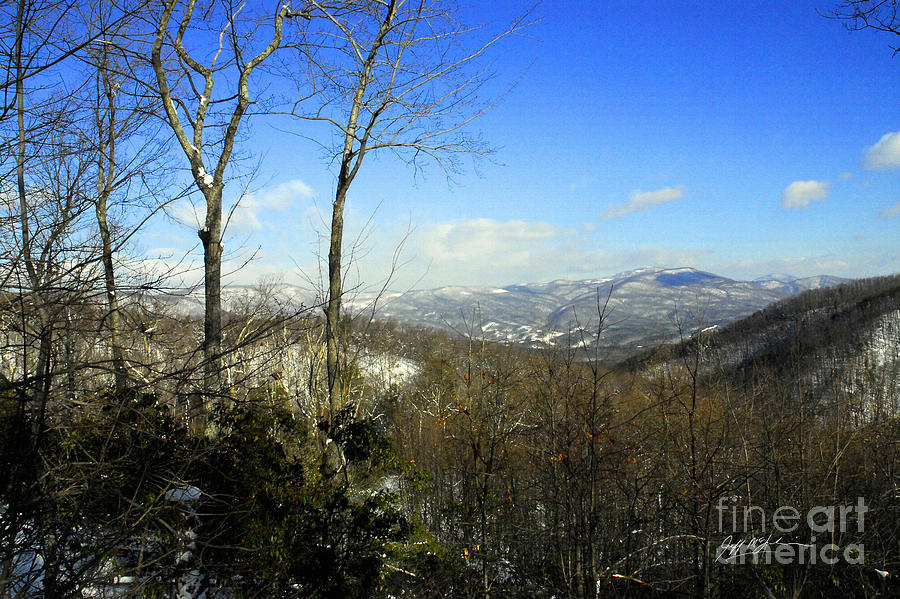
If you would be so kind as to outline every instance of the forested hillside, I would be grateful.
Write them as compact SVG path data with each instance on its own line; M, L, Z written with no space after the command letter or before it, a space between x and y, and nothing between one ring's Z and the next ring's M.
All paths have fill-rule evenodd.
M897 412L900 384L900 276L850 281L835 287L808 291L796 297L776 302L744 319L696 334L690 333L684 345L667 345L635 357L625 363L628 368L641 369L662 362L679 359L677 355L700 348L712 358L702 372L703 377L724 378L741 387L753 386L763 379L775 381L792 398L813 398L825 405L842 405L853 400L859 418L870 419Z
M817 396L804 381L832 340L847 348L846 334L890 330L884 319L896 311L896 277L813 292L771 307L714 335L688 330L695 342L662 349L637 372L601 368L598 345L579 336L553 350L537 351L371 321L347 321L345 408L331 416L321 388L324 372L322 321L307 316L264 313L265 293L243 311L226 313L226 338L236 341L223 363L229 391L214 410L205 409L188 390L193 358L187 342L202 329L200 320L161 315L134 303L123 310L135 390L109 391L104 349L91 332L102 312L69 304L45 409L36 415L17 376L27 364L14 318L26 305L7 295L3 443L5 592L128 596L205 588L230 596L556 597L681 595L878 596L895 587L877 572L896 572L900 555L900 432L896 388L875 377L858 377L836 397ZM827 537L851 558L837 563L722 563L720 548L731 527L731 506L754 506L770 515L783 505L805 513L815 506L852 506L860 496L868 508L864 518ZM851 355L853 363L885 363L885 346L867 333ZM806 524L783 541L823 546ZM754 519L742 537L768 536L773 525ZM837 361L833 367L850 374L849 363ZM745 341L740 350L718 338ZM817 336L802 337L804 321Z

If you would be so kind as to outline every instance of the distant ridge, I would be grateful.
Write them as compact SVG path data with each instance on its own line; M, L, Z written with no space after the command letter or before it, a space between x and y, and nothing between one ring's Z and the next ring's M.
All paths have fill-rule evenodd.
M686 327L719 325L744 317L773 302L809 289L816 289L841 283L847 280L827 275L802 278L785 275L772 275L753 281L740 281L692 268L666 269L649 266L608 277L574 281L562 279L538 283L524 283L500 287L457 286L411 291L387 301L378 311L379 317L405 323L440 328L538 348L576 342L580 330L595 331L598 312L598 297L604 302L609 295L608 314L601 342L609 359L618 359L676 335L678 321ZM361 296L348 303L359 308L372 300L371 296ZM567 341L570 332L575 337Z
M599 297L602 303L609 297L601 344L607 359L618 360L661 342L677 339L679 322L686 329L725 324L746 316L774 302L801 292L840 284L847 279L824 275L802 278L780 274L767 275L752 281L740 281L692 268L671 268L646 267L620 273L610 277L575 280L560 279L536 283L521 283L501 287L479 286L452 286L387 294L361 293L345 297L345 307L349 312L366 313L375 305L377 318L410 325L432 327L487 339L539 348L556 347L581 341L580 332L596 333ZM296 286L279 285L270 300L283 306L316 305L315 294ZM192 294L167 298L180 313L200 314L202 310L202 290ZM233 308L247 305L253 288L232 286L223 289L225 304Z
M837 286L816 288L769 305L747 317L708 332L703 337L702 375L722 379L741 387L763 384L773 387L784 396L796 396L799 392L816 401L830 400L851 397L862 403L857 407L865 413L870 409L866 405L882 405L884 398L900 398L900 275L847 281ZM622 365L627 369L635 371L658 366L678 357L684 351L696 351L696 338L686 342L658 347L633 357Z

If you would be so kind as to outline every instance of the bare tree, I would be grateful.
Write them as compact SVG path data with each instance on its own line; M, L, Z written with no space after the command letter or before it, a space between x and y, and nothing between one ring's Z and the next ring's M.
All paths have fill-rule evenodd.
M484 154L490 147L466 131L466 126L496 103L485 102L478 94L490 76L481 61L490 48L527 26L523 16L495 35L479 39L475 29L460 25L450 5L440 0L391 0L376 2L357 0L311 0L306 4L311 18L321 25L321 31L311 27L306 48L311 60L310 90L300 91L303 98L294 105L293 114L301 118L325 122L337 132L336 146L328 150L338 167L333 203L328 260L328 283L326 307L326 353L329 405L333 413L344 400L340 355L344 212L348 192L367 155L378 150L391 150L419 169L422 158L432 159L450 173L459 167L456 159L463 154Z
M140 82L135 59L128 47L129 21L105 28L109 33L105 38L87 48L88 67L93 84L87 95L86 106L91 118L84 118L91 123L84 132L85 144L95 158L96 195L94 199L96 219L100 240L100 253L108 310L102 322L108 331L116 389L123 390L127 384L127 363L122 337L122 322L115 268L115 254L165 202L152 201L150 206L141 206L143 197L154 195L147 187L154 174L168 171L160 162L163 147L154 131L148 130L148 122L154 114L153 98L144 95L145 85ZM133 214L140 207L132 226L116 234L111 212L116 205L124 202L129 205ZM101 23L109 18L108 11L100 14ZM138 147L132 142L141 135Z
M63 90L61 83L51 84L36 77L35 70L55 61L58 53L68 56L69 49L59 49L45 38L49 32L75 27L71 7L52 2L28 2L20 0L15 7L10 34L14 42L7 47L8 73L13 73L12 100L6 103L13 118L3 120L4 167L3 180L11 244L15 250L4 270L4 286L12 290L21 311L22 359L22 393L30 398L32 414L43 415L50 394L52 378L51 358L55 334L69 318L67 307L73 296L81 291L90 261L87 257L85 239L77 237L86 207L85 178L89 160L78 151L76 138L68 133L76 128L72 95L78 93L78 87ZM32 363L32 344L37 346L36 357ZM33 422L38 428L43 416L36 416Z
M250 32L260 25L260 19L240 18L242 11L255 12L241 3L224 0L203 7L201 14L196 15L197 1L163 0L159 20L155 25L155 37L152 48L152 64L167 123L172 129L189 163L194 183L206 201L205 222L198 232L204 251L204 279L205 301L203 350L205 366L205 394L219 393L222 389L221 366L222 347L221 266L223 250L222 196L241 121L256 98L250 92L250 78L255 69L270 57L282 43L284 20L297 14L285 4L271 17L272 25L270 35L260 49L253 53L253 33L238 30L243 23ZM189 32L198 39L201 50L194 52L188 49L185 38ZM214 86L217 80L229 87L224 94L214 96ZM206 26L216 20L220 28L214 32ZM237 79L229 76L236 71Z
M98 94L95 116L98 133L106 133L98 139L99 145L97 159L97 184L96 215L100 236L104 278L109 310L107 321L110 334L110 340L116 389L126 388L127 380L124 357L120 337L121 322L113 258L113 242L108 217L108 204L116 183L116 141L117 125L116 86L105 66L107 58L102 51L98 59L97 79L102 92Z
M2 9L7 24L3 32L4 42L3 57L9 59L21 50L21 43L29 38L27 69L11 68L15 62L9 61L0 85L3 96L3 103L0 107L0 122L12 114L17 102L19 85L30 79L43 76L72 58L106 34L106 26L114 26L132 19L142 8L146 0L123 1L106 3L111 18L99 27L86 26L71 28L71 22L78 21L83 25L92 23L93 11L100 8L99 3L87 2L80 0L17 0L6 4L10 10Z

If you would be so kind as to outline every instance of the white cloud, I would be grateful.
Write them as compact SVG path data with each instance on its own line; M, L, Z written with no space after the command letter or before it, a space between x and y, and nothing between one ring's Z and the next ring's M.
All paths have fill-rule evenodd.
M153 256L147 256L139 259L136 265L136 271L149 280L159 282L160 287L169 288L187 288L202 285L203 277L203 261L195 256L187 255L182 252L175 251L167 255Z
M447 222L434 225L429 233L425 250L428 257L435 262L453 262L462 263L488 260L493 264L499 266L527 266L531 261L532 252L541 244L561 235L562 231L549 223L514 220L503 222L485 218L468 220Z
M273 188L263 190L259 195L261 204L279 210L285 210L293 201L300 200L309 200L314 196L314 192L309 186L299 179L293 179L280 184Z
M697 267L701 266L703 258L711 254L711 250L703 249L685 249L662 246L645 246L620 255L621 263L617 268L634 268L634 264L639 267L648 266L657 266L666 268L689 267Z
M654 206L673 201L682 198L684 194L684 186L678 186L661 189L656 191L646 192L639 190L633 191L629 196L628 201L624 204L609 207L604 214L604 218L609 219L619 218L637 211L647 210Z
M269 211L283 212L296 202L313 198L314 191L300 179L293 179L255 193L245 193L232 208L230 215L226 214L228 230L258 230L262 228L260 217ZM190 200L186 199L172 205L167 209L167 213L178 222L193 228L200 227L205 219L206 207L201 199Z
M166 213L179 223L195 228L199 227L203 219L203 208L196 206L188 199L169 205L166 209Z
M410 240L408 256L413 258L406 271L420 273L425 270L420 279L412 282L415 287L431 287L451 284L464 285L493 284L547 280L564 276L569 268L583 263L593 235L579 227L563 227L540 221L511 220L501 221L485 218L441 222L417 228Z
M655 265L665 267L698 266L709 251L704 249L685 249L656 246L646 246L610 252L597 247L593 227L561 227L545 222L516 220L500 221L489 219L475 219L439 223L419 228L411 241L411 253L418 253L410 270L418 272L416 265L430 264L424 278L414 282L414 287L433 287L447 285L495 285L544 281L560 278L575 279L590 278L642 266Z
M782 194L781 206L786 209L805 208L809 205L811 201L821 201L827 196L828 190L828 185L826 182L810 180L808 181L796 181L792 183L786 188Z
M586 249L571 256L565 255L560 257L560 263L565 266L564 278L576 279L595 277L599 273L606 275L642 267L674 268L679 267L701 267L705 258L712 253L706 249L685 249L666 246L641 246L634 249L611 252L600 249Z
M310 200L314 195L313 190L301 180L293 179L271 188L267 188L255 193L247 193L240 199L231 216L229 223L230 228L246 230L251 229L261 229L262 225L259 219L260 214L268 210L282 212L299 200Z
M263 228L259 220L257 214L259 210L259 205L250 197L244 197L227 218L227 230L230 232L236 230L257 230Z
M859 262L831 254L818 255L776 257L744 259L712 266L714 271L725 272L730 276L748 280L773 273L785 273L795 276L802 277L822 275L844 276L848 277L859 276Z
M263 280L276 281L283 281L289 273L289 270L279 264L267 263L264 259L248 263L244 261L235 260L229 261L223 261L222 267L224 285L254 285Z
M900 202L899 202L885 209L880 212L880 216L885 219L897 217L900 213Z
M900 132L891 132L882 136L880 140L874 145L868 148L865 153L863 159L863 167L872 170L890 170L900 168Z

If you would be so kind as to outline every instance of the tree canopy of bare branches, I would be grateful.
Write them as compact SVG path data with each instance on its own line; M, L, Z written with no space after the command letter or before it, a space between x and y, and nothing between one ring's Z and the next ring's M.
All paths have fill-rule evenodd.
M528 25L527 14L495 33L460 23L455 5L438 0L336 1L310 0L305 7L312 22L306 34L304 50L309 59L309 76L303 80L292 113L299 118L327 123L334 135L335 145L324 147L338 168L331 217L326 308L326 331L328 394L332 412L344 401L341 377L340 332L343 273L344 211L349 190L368 154L387 150L409 162L416 171L429 159L451 174L459 167L459 158L464 155L481 155L490 152L490 146L468 129L472 122L501 99L483 97L482 90L491 77L488 54L506 38L521 33Z

